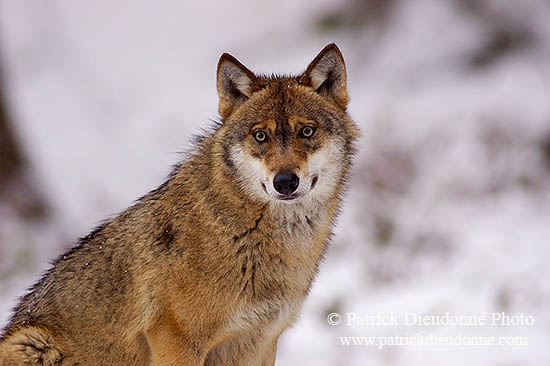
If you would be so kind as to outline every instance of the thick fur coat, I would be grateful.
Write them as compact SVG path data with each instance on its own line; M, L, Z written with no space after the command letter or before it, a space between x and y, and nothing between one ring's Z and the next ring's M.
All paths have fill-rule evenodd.
M44 365L274 365L279 335L295 322L324 255L340 205L346 181L349 175L358 131L346 112L348 99L344 61L338 47L329 44L313 61L304 73L295 77L256 76L230 55L223 54L218 64L217 85L222 122L198 140L192 154L177 166L165 183L79 241L78 245L58 258L51 269L30 290L17 307L0 341L0 366Z

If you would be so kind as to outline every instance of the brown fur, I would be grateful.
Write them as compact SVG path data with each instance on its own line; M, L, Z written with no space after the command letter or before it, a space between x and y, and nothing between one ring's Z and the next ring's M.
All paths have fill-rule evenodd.
M231 56L223 54L218 67L219 110L224 120L211 134L200 138L192 155L178 166L167 181L121 214L82 239L77 246L57 259L53 266L19 303L0 343L0 366L44 365L274 365L278 336L295 321L319 267L338 211L358 132L345 112L347 97L343 59L335 45L329 45L316 58L305 73L297 77L257 77ZM325 188L330 194L309 208L305 197L297 203L278 203L251 195L243 168L234 159L232 148L239 145L254 161L261 162L271 174L286 170L304 173L311 162L310 156L330 143L338 146L338 169L333 187ZM297 134L305 124L317 127L315 138L302 139ZM259 127L270 135L266 143L260 144L251 136Z

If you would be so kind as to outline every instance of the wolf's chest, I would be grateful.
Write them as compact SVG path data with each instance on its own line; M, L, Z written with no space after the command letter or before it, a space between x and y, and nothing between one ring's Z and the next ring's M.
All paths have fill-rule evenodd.
M257 230L244 237L237 244L237 257L239 262L235 268L240 271L243 288L243 295L250 294L254 298L272 298L276 296L283 298L307 291L318 267L318 262L323 252L329 230L328 220L323 220L320 214L309 214L280 216L273 220L271 225L267 227L260 225Z
M237 329L252 327L264 329L268 333L278 334L293 322L301 307L317 271L319 261L323 251L330 224L322 210L316 212L282 211L271 212L269 224L260 222L256 229L243 236L235 243L237 256L234 270L238 272L239 281L237 298L239 305L230 320L228 328Z

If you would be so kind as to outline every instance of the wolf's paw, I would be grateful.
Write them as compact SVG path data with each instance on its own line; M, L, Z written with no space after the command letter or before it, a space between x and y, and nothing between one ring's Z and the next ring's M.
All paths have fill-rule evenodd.
M52 338L44 331L38 328L30 327L17 330L5 338L0 345L0 366L52 366L61 365L63 357L62 353L55 347Z

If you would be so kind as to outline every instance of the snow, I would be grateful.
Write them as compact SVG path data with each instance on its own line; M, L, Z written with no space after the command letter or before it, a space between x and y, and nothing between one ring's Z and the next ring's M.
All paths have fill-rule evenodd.
M347 26L321 31L316 22L327 13L353 13L358 2L329 0L318 2L179 2L118 1L109 3L76 1L27 2L0 0L1 59L17 134L23 143L33 176L53 211L48 223L21 223L7 207L0 207L0 325L5 324L15 300L48 267L48 263L101 220L126 208L131 202L159 184L189 144L190 137L216 119L215 66L221 52L230 52L255 72L299 73L325 44L336 41L347 60L351 111L363 134L351 184L331 248L297 324L280 338L277 365L550 365L550 224L550 164L542 144L550 140L550 6L545 1L501 2L485 0L476 3L487 18L472 16L459 1L396 0L386 23L376 26ZM535 325L520 327L483 327L329 326L325 317L332 312L366 314L410 313L466 315L499 312L534 315ZM340 345L339 336L378 336L413 333L455 336L526 336L528 346L460 347L397 346L383 348ZM493 24L527 35L520 45L485 65L475 66L472 60L489 44Z

